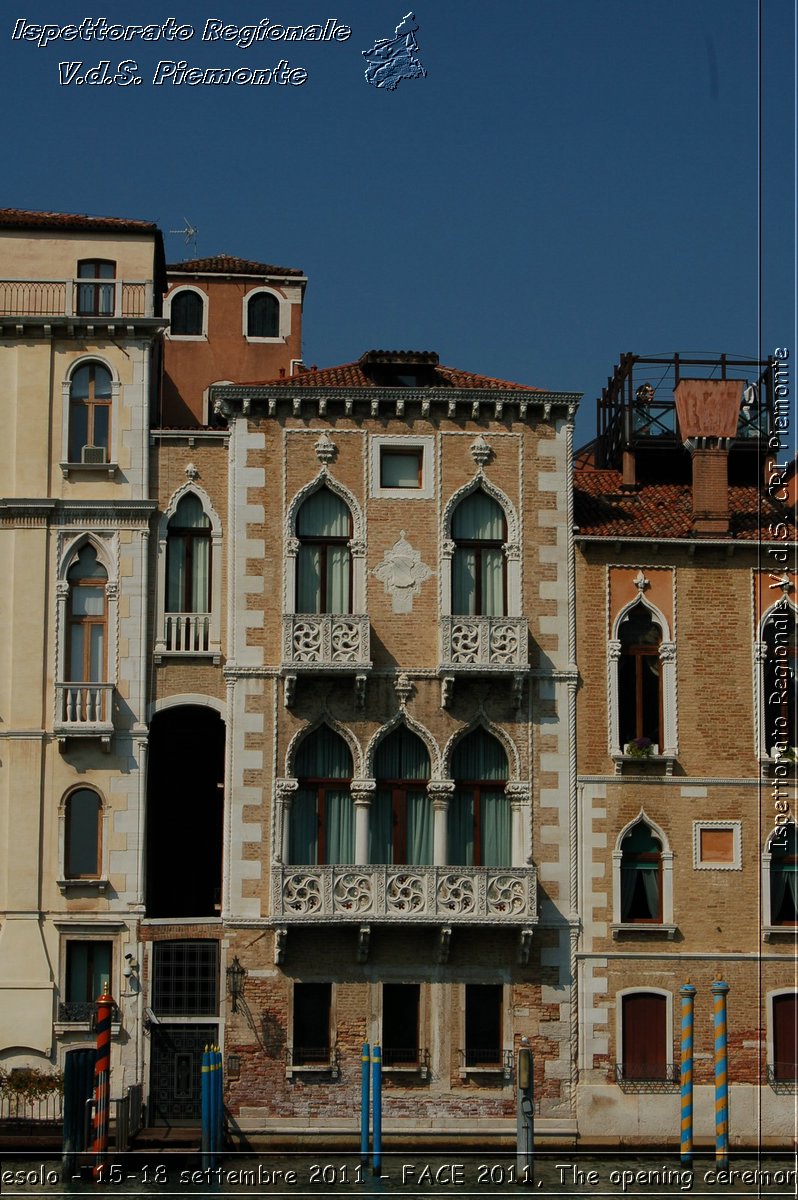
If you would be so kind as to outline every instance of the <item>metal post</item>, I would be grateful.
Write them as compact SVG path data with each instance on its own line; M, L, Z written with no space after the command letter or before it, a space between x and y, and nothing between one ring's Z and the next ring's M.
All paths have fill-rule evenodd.
M108 981L104 981L101 995L97 1001L97 1011L96 1030L97 1036L94 1080L95 1104L93 1127L93 1152L95 1159L93 1174L96 1181L101 1178L103 1160L107 1151L109 1127L110 1059L110 1047L113 1000L108 987Z
M516 1100L517 1122L516 1127L517 1143L516 1166L516 1183L532 1186L534 1179L534 1062L532 1053L528 1046L522 1045L518 1052L516 1076Z
M730 985L719 979L715 979L711 987L714 999L714 1035L715 1107L716 1162L722 1167L728 1166L729 1134L728 1109L727 1012L726 998Z
M367 1042L362 1045L361 1074L361 1160L364 1165L368 1162L369 1148L369 1124L370 1090L369 1086L370 1078L370 1046Z
M203 1050L201 1073L201 1149L203 1154L208 1154L210 1150L210 1051L208 1045Z
M374 1045L372 1058L373 1072L373 1154L372 1169L375 1176L381 1173L382 1134L382 1119L381 1072L382 1064L380 1047Z
M217 1154L221 1154L223 1138L223 1061L221 1049L218 1045L216 1051L216 1123L215 1150Z
M680 988L681 1002L681 1129L680 1133L681 1163L686 1166L692 1165L693 1139L693 1041L694 1019L694 997L697 989L689 981Z

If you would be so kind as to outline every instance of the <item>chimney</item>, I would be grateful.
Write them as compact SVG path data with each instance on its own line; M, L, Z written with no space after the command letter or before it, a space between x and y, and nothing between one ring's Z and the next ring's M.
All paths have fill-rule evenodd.
M744 380L681 379L674 391L680 434L691 455L692 475L693 529L694 534L708 536L729 532L728 449L736 435Z

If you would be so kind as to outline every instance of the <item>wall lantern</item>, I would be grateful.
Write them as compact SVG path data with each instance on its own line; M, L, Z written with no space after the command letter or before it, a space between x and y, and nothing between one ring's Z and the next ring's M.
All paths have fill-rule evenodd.
M241 966L237 956L234 956L231 965L226 969L227 985L227 990L232 1002L232 1013L238 1012L238 1000L243 996L243 982L246 975L246 969Z

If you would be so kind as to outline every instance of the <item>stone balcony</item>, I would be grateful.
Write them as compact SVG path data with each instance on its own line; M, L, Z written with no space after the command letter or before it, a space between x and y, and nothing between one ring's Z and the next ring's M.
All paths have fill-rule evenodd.
M101 322L112 320L150 318L154 316L154 291L152 282L117 279L82 279L59 280L0 280L0 318L80 318L89 321L98 318Z
M283 615L283 645L281 670L285 680L285 702L288 707L293 701L297 673L349 674L355 677L356 695L360 706L364 702L366 674L371 669L369 619L367 614L299 614Z
M324 866L288 866L276 863L273 868L273 916L284 926L323 922L369 924L499 925L505 927L530 927L537 922L537 883L535 866L493 867L352 865Z
M457 616L445 615L440 618L441 649L439 670L442 680L442 706L448 707L455 679L476 675L508 675L512 680L516 708L520 707L524 676L529 666L528 628L526 619L521 617L477 616Z
M114 730L112 715L114 685L110 683L76 682L74 683L56 683L56 705L54 732L61 744L68 738L98 738L102 741L104 749L108 750Z

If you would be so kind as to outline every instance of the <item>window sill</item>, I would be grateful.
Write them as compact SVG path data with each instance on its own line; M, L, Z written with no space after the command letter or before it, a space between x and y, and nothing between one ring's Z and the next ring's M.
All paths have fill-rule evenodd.
M88 1033L93 1035L96 1031L93 1028L91 1022L84 1022L77 1021L73 1022L55 1022L52 1028L57 1039L73 1033ZM112 1022L111 1029L111 1037L117 1039L121 1036L121 1021Z
M285 1074L288 1080L295 1076L322 1075L336 1082L340 1077L340 1070L336 1062L325 1063L294 1065L287 1066Z
M102 893L106 891L110 885L110 881L106 878L91 878L87 879L71 878L64 878L56 880L58 888L64 891L74 889L85 888L92 889Z
M221 663L221 651L217 649L197 650L159 650L153 656L153 662L158 666L165 660L170 661L174 660L187 661L210 661L215 667Z
M110 478L114 478L118 470L118 464L113 462L97 463L98 464L65 462L63 461L59 463L63 478L69 478L71 474L92 475L97 476L104 475Z
M653 755L632 755L624 753L612 752L611 758L615 766L615 775L622 775L624 764L642 765L647 764L659 767L665 767L665 776L672 776L677 759L675 754L671 755L661 754Z
M679 927L674 924L625 922L623 923L609 925L613 939L626 934L638 936L665 936L672 941Z
M774 937L781 937L786 936L795 939L798 935L798 924L782 924L780 925L769 925L763 926L763 940L767 942Z
M176 334L167 330L165 334L165 338L170 341L189 342L207 342L208 340L207 334L192 335L186 334Z

